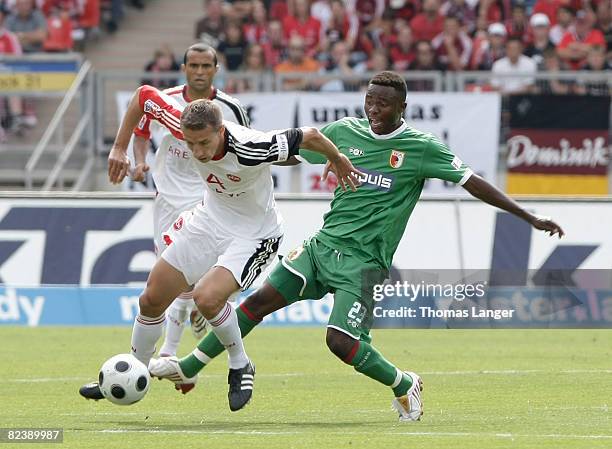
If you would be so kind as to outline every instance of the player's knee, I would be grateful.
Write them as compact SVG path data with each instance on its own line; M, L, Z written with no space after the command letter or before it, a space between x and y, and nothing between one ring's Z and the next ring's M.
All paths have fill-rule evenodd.
M150 317L156 317L160 315L165 311L166 307L165 302L161 300L161 298L155 296L150 293L146 288L139 298L139 306L140 314Z
M343 360L347 357L355 344L355 340L343 333L332 328L328 328L326 336L326 343L331 352L339 358Z
M193 299L198 309L206 319L210 320L218 314L224 306L228 298L221 295L209 288L205 288L194 291Z

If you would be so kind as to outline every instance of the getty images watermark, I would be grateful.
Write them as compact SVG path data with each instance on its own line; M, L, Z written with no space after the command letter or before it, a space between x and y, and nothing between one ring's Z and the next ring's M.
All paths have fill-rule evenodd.
M373 285L373 301L379 303L386 299L393 298L408 301L412 305L389 309L381 305L374 305L373 314L375 318L441 318L445 319L452 318L494 319L511 318L516 311L512 309L484 309L474 305L466 307L457 307L438 310L437 306L424 304L418 305L417 300L421 299L421 304L425 298L434 298L438 300L453 300L458 302L467 301L474 302L483 298L487 295L487 281L479 282L472 284L464 284L460 283L454 284L427 283L422 281L418 285L407 281L396 281L395 283L377 284Z
M380 273L364 271L363 276L362 294L363 319L372 319L372 328L479 328L498 327L521 328L612 328L612 271L608 270L439 270L400 270L392 273L390 279L382 280Z

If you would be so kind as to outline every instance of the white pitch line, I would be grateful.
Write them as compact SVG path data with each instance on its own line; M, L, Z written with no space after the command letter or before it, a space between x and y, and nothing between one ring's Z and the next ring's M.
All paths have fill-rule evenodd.
M420 375L439 376L485 375L508 375L547 374L612 374L612 369L582 369L558 370L547 370L535 369L533 370L470 370L448 371L425 371L419 372ZM81 377L47 377L43 378L21 378L0 380L0 383L35 383L55 382L86 381L93 378ZM266 373L255 376L258 378L271 378L302 377L311 376L313 373ZM203 373L203 378L225 378L227 375L217 374L207 374ZM344 376L347 374L323 373L316 373L320 374ZM359 373L351 373L354 375L359 375Z
M543 434L524 434L502 433L472 432L392 432L386 432L386 435L404 435L430 437L487 437L508 439L521 438L560 439L581 439L604 440L612 439L612 435ZM144 429L104 429L102 430L78 430L75 432L108 433L124 434L131 433L178 434L215 435L220 434L243 435L309 435L313 432L303 431L260 431L256 430L248 431L216 430L175 430L153 429L148 430ZM334 431L326 430L325 434L337 434L346 435L345 431ZM368 431L351 431L350 434L372 434ZM278 426L282 426L281 422Z
M200 431L198 430L173 430L153 429L149 430L143 429L106 429L102 430L95 430L89 431L85 430L84 432L120 434L127 433L143 433L150 434L148 433L161 434L196 434L200 435L203 434L207 435L216 434L253 435L296 435L305 433L307 432L285 431L259 431L255 430L251 431L237 431L215 430Z
M29 382L36 383L55 382L78 381L83 381L89 379L85 377L46 377L44 378L24 378L8 379L3 382L18 383L31 383Z
M425 371L419 372L419 375L437 375L441 376L464 375L515 375L538 374L544 373L551 374L608 374L612 373L612 369L585 369L563 370L549 370L535 369L533 370L474 370L452 371Z

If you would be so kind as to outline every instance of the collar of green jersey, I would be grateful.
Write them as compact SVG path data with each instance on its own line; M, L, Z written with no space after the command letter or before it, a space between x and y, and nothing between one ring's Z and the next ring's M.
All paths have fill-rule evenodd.
M382 134L376 134L369 126L369 131L372 137L376 139L382 140L394 138L395 137L404 131L407 127L408 126L404 119L402 117L400 126L396 129L390 133L388 134L380 135Z

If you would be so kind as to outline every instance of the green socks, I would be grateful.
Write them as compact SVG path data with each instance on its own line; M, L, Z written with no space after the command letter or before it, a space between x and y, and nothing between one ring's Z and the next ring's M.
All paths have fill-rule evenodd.
M411 378L403 373L392 364L384 358L384 356L371 345L364 341L357 341L351 352L344 361L348 364L353 366L355 370L379 382L392 388L396 398L405 395L412 384Z
M225 349L213 332L209 332L199 343L196 349L191 354L179 360L179 365L184 375L188 377L193 377L209 363L214 358L223 352ZM262 321L256 320L254 316L245 308L241 306L236 309L240 331L243 338L257 325Z

